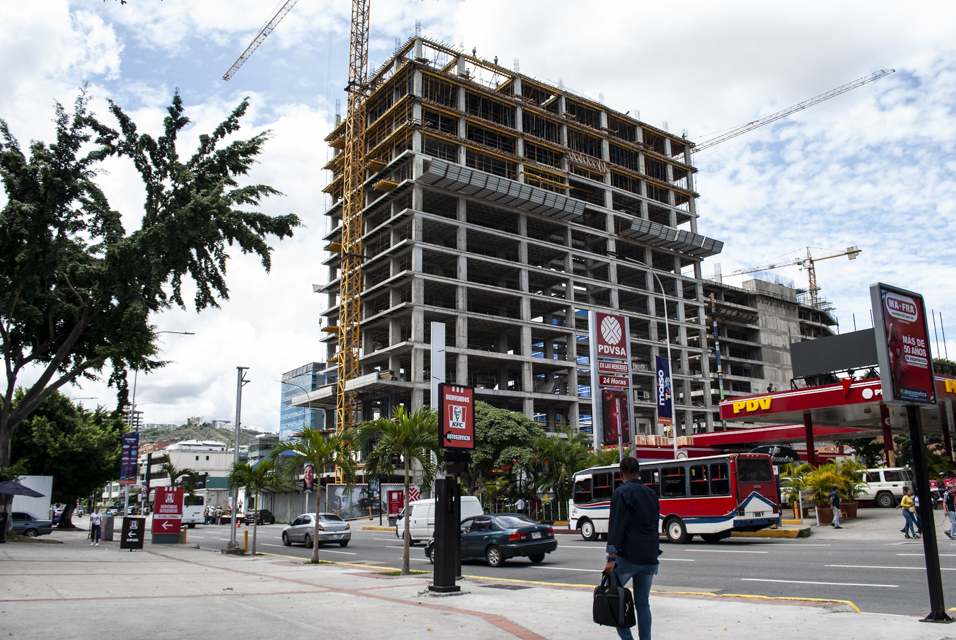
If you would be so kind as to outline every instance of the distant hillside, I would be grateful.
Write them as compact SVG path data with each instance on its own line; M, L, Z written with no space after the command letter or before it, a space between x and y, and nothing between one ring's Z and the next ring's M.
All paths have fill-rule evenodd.
M234 430L217 428L207 424L202 426L184 425L170 429L143 429L140 433L140 443L162 440L205 440L222 442L230 445L234 442L235 436ZM262 432L243 428L240 433L240 446L252 444L256 436Z

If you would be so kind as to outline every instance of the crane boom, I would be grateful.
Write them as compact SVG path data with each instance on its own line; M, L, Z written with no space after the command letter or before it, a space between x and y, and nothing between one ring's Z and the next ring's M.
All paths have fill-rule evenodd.
M369 90L367 80L369 37L369 0L352 0L349 67L348 100L344 155L343 214L341 242L340 303L338 324L339 334L339 350L337 354L336 425L338 429L352 427L357 417L358 407L355 392L346 391L347 382L359 376L361 301L363 249L363 222L365 166L366 101Z
M784 262L737 270L727 275L729 276L742 275L790 266L798 265L802 268L807 269L809 282L808 292L810 296L810 306L819 307L818 288L814 263L825 260L845 256L850 260L855 260L862 251L856 245L847 248L844 252L818 258L813 258L808 247L806 248L807 254L806 258L796 258Z
M288 14L299 0L287 0L272 19L260 32L243 53L223 76L223 80L227 81L231 79L239 69L269 35L283 18Z
M882 78L894 72L894 69L883 69L879 71L858 79L766 117L746 124L714 138L699 143L691 151L698 152L768 124L787 117L792 114Z

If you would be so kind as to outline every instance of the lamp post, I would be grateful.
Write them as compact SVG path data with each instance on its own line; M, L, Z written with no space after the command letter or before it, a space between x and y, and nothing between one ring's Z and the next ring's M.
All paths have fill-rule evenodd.
M652 267L641 261L623 256L620 256L623 260L643 265L647 268L658 284L661 290L661 294L664 302L664 310L665 330L666 348L669 370L673 363L669 335L669 321L667 309L667 299L662 282L654 271ZM674 408L674 395L675 391L673 383L673 371L671 371L672 385L670 401L670 409L672 424L673 450L674 459L677 459L676 414Z
M242 389L249 381L245 377L245 372L250 368L241 366L237 366L237 386L234 451L234 465L239 463L239 448L241 421L241 411ZM238 505L236 488L231 488L230 490L231 512L232 510L230 540L227 548L235 550L238 546L236 538Z

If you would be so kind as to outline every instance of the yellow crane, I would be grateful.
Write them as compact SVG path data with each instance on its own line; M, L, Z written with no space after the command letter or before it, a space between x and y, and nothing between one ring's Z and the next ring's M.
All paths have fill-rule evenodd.
M366 101L368 96L369 0L352 0L347 115L344 157L343 216L341 241L337 247L341 254L339 319L337 326L326 329L338 332L338 350L334 357L337 363L336 428L341 430L353 425L358 417L357 394L346 391L346 384L359 375L362 268L363 256L363 223L365 164ZM299 0L288 0L222 78L230 79ZM336 469L337 480L341 480L341 469Z
M808 271L809 283L808 292L810 296L810 302L811 306L817 307L819 303L817 279L816 274L815 263L825 260L845 256L850 260L855 260L862 251L856 245L847 248L844 252L818 258L811 257L810 247L806 247L807 257L796 258L782 262L766 264L761 266L742 269L732 272L728 276L742 275L796 265Z

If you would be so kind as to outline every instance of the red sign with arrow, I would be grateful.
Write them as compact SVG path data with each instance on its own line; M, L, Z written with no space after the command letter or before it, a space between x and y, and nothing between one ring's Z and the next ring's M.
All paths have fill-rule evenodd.
M181 521L183 513L184 491L183 487L157 487L155 499L152 529L153 533L178 533L181 529Z

